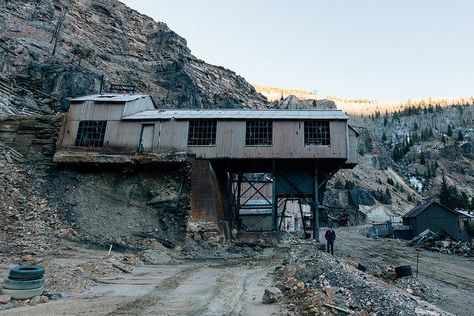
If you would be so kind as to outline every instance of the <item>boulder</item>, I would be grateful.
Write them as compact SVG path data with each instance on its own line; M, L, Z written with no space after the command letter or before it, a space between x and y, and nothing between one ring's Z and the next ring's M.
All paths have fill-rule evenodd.
M11 296L7 295L0 295L0 304L8 304L11 300Z
M265 304L271 304L276 302L280 300L283 296L283 295L280 289L276 287L270 287L266 288L263 296L262 301Z

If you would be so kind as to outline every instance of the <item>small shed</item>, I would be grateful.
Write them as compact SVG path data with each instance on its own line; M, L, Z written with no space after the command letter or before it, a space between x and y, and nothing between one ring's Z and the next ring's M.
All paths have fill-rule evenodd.
M443 231L455 240L467 241L473 237L472 226L474 222L474 214L453 210L435 201L433 201L426 204L419 205L415 207L403 216L403 224L411 227L414 237L429 228L433 232Z

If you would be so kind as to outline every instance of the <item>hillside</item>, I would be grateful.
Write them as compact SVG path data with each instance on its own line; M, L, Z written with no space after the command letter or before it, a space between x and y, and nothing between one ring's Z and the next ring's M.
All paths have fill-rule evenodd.
M64 108L67 97L99 92L102 75L104 80L104 90L110 89L110 84L126 84L135 86L137 90L152 94L158 106L181 108L209 108L262 107L266 105L266 99L241 77L226 68L211 65L193 56L184 39L171 30L164 24L139 13L114 0L82 0L78 1L50 0L27 1L15 0L0 2L0 71L4 84L0 84L0 113L16 113L15 108L26 106L34 109L45 106L35 95L44 94L53 97ZM11 93L12 88L23 88L28 101L15 100ZM20 86L21 78L29 80L28 87Z
M370 117L351 116L352 125L360 132L358 144L359 165L353 170L339 172L329 184L326 196L326 203L344 207L353 207L359 205L360 210L368 215L369 220L382 221L390 216L401 216L417 203L431 199L439 199L444 176L446 184L457 191L456 202L445 201L452 207L474 207L471 202L474 197L474 106L451 106L432 109L407 111L403 114L390 114Z

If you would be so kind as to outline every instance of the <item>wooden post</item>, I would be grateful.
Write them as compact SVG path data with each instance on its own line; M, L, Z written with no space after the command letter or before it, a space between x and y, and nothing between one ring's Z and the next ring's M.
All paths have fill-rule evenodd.
M272 187L272 230L276 232L278 225L278 211L277 207L278 207L277 203L276 192L276 171L275 160L273 160L272 173L273 178Z
M318 186L318 177L317 168L315 168L314 173L314 183L313 204L313 208L312 206L313 212L312 216L313 222L313 239L317 241L318 243L320 240L319 235L320 231L319 224L319 213Z

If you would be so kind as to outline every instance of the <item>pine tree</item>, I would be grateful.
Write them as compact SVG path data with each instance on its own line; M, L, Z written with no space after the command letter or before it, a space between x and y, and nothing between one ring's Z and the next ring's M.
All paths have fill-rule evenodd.
M452 137L453 133L451 126L452 125L448 125L447 134L446 132L447 136Z
M387 137L384 131L382 137L382 142L386 142L387 141Z
M338 178L335 182L334 187L337 189L343 189L344 187L344 185L341 179Z
M450 195L450 191L443 171L442 178L442 182L439 197L441 205L442 204L446 206L448 206L447 204L449 203Z
M420 164L425 165L426 162L424 153L422 152L421 151L420 158Z
M458 133L458 138L457 136L458 141L463 141L464 138L462 133L460 130Z

